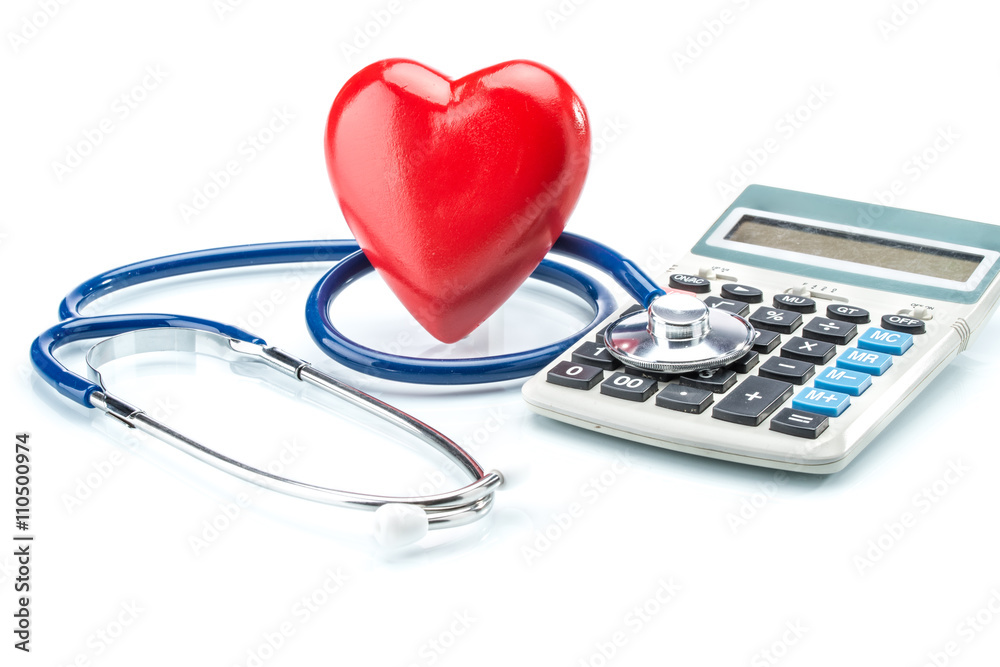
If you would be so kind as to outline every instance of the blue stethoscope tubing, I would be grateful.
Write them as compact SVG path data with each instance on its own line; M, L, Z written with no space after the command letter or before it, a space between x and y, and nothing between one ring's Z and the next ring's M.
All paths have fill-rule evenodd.
M307 299L306 323L313 340L334 360L354 370L383 379L422 384L476 384L521 378L534 374L567 349L584 334L613 313L617 303L608 289L599 281L569 265L544 259L530 277L564 288L593 307L594 317L581 331L559 341L527 351L487 357L459 359L428 359L393 355L355 343L336 329L329 316L329 307L333 299L351 283L374 269L354 240L329 240L253 244L189 252L136 262L98 275L74 288L61 303L58 314L63 321L42 333L31 345L30 359L40 376L64 396L91 409L91 395L102 387L68 369L54 356L57 348L74 341L104 337L141 329L164 327L178 327L202 330L261 345L266 343L260 338L237 327L202 318L164 314L135 314L86 317L80 311L91 301L120 289L165 278L213 270L300 262L337 261L336 265L318 281ZM562 233L551 251L585 263L608 274L635 300L647 308L652 299L664 293L635 263L596 241L569 233Z

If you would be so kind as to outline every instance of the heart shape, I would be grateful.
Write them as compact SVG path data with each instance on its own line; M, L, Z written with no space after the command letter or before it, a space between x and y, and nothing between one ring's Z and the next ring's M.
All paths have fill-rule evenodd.
M582 189L591 154L586 109L569 85L549 68L527 61L505 62L453 81L417 62L395 59L377 62L356 73L339 92L330 111L325 140L327 167L346 221L373 266L416 320L438 340L450 344L468 335L502 305L541 261L563 230Z

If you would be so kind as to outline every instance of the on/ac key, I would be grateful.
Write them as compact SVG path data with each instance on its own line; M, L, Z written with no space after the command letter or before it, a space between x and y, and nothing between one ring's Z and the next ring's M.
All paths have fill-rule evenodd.
M676 289L683 290L695 293L706 293L712 290L710 281L703 277L679 273L670 275L668 281L669 287Z

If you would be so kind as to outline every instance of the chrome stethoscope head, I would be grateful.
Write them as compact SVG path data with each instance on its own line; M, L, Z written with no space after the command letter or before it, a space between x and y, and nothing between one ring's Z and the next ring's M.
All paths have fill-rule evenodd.
M505 479L499 471L485 472L471 456L453 441L421 421L367 394L344 383L279 349L241 340L217 333L190 328L161 327L131 331L110 337L94 345L87 354L88 377L102 389L89 394L90 403L126 425L152 435L204 462L247 482L288 495L331 505L375 511L375 538L381 545L392 548L412 543L422 538L429 530L469 524L487 514L492 507L495 492ZM140 409L109 393L99 370L106 363L135 354L158 351L179 351L208 354L229 361L259 363L326 391L362 408L425 442L455 462L472 479L471 483L457 490L433 495L410 497L390 497L334 489L290 479L237 461L178 433Z
M670 292L653 299L646 310L628 315L616 321L606 329L604 337L606 347L612 355L626 365L642 370L674 374L679 374L722 367L735 362L752 348L756 333L752 325L744 318L728 311L709 307L695 296L681 292Z

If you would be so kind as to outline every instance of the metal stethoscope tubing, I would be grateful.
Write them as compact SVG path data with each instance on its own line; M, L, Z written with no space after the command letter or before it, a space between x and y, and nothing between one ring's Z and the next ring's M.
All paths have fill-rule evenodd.
M128 426L147 432L205 462L246 481L293 496L333 505L376 510L376 528L387 543L404 543L418 539L424 530L467 524L491 510L494 492L504 481L499 471L484 472L477 462L452 440L417 419L336 379L239 328L201 318L163 314L81 316L81 309L94 299L126 287L174 276L220 269L297 262L342 260L316 285L307 303L307 320L311 334L324 351L341 364L376 377L428 384L461 384L500 381L534 374L576 341L585 331L612 315L616 302L601 283L572 267L544 260L532 276L564 288L588 302L595 314L583 331L552 344L526 352L471 359L422 359L388 354L354 343L336 330L329 318L329 302L350 283L373 269L354 241L309 241L238 246L185 253L133 263L98 275L72 290L59 306L62 322L43 333L32 343L31 360L39 374L63 395L88 408L99 408ZM381 496L333 489L286 478L241 463L180 434L106 390L97 368L103 363L130 354L163 349L213 353L225 359L252 361L264 364L354 403L427 443L457 463L473 481L454 492L411 498ZM637 266L606 246L566 233L556 243L553 250L606 271L644 305L663 292ZM88 354L91 379L75 374L55 358L55 350L72 341L107 337Z

